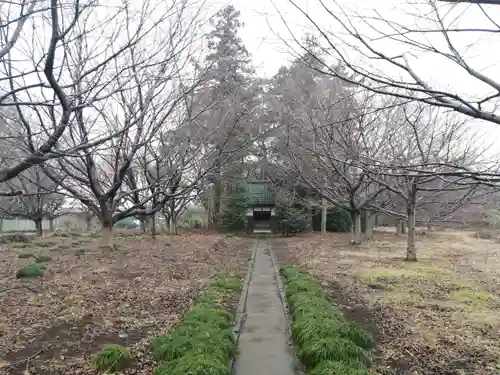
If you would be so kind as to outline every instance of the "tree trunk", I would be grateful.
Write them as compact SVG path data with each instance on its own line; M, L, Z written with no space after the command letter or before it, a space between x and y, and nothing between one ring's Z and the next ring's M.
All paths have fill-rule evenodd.
M221 206L221 201L223 193L223 186L221 182L217 180L214 184L214 191L213 208L214 206L213 215L213 229L219 229L220 225L219 225Z
M154 212L151 217L151 234L153 239L157 238L156 237L156 216Z
M322 198L322 204L321 223L321 232L322 234L326 234L327 232L327 211L328 209L327 204L327 200L324 198Z
M314 230L313 227L313 207L312 200L309 196L307 199L307 208L308 222L308 226L307 231L311 232Z
M103 223L102 228L102 246L108 247L111 248L113 247L113 225L108 223Z
M362 243L362 235L361 220L361 216L360 212L356 212L355 215L355 244L358 245Z
M396 234L398 237L401 233L402 225L402 220L400 219L398 219L395 224Z
M4 231L3 230L3 220L5 219L1 218L0 219L0 232Z
M407 222L405 220L401 220L401 232L402 234L406 234L407 232Z
M350 244L355 244L356 242L356 229L355 225L356 221L356 218L354 213L351 213L351 221L350 240Z
M55 219L51 218L49 220L49 230L50 232L54 232L54 220Z
M146 233L147 229L147 225L146 220L148 219L144 217L140 217L140 228L142 233Z
M371 211L366 211L365 214L365 239L370 240L374 239L373 238L373 237L374 216Z
M175 212L173 213L172 214L170 220L170 235L176 235L177 233L177 229L176 216Z
M85 217L86 231L89 232L91 231L91 223L92 215L90 213L86 213Z
M427 228L429 232L433 232L434 231L434 227L433 227L432 223L428 223L427 226Z
M42 220L40 219L36 219L38 220L34 220L35 224L36 231L36 235L37 237L41 237L43 234L42 224Z
M412 202L407 208L408 220L407 248L406 261L417 261L417 257L415 241L415 206Z

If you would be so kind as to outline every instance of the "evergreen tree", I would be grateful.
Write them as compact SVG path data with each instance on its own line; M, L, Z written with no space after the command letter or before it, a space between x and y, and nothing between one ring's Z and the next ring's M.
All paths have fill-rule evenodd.
M214 28L209 34L209 40L208 45L210 52L206 58L206 66L209 67L208 72L210 78L216 85L212 91L213 95L220 99L228 96L247 84L249 80L249 75L254 72L250 65L250 55L242 41L238 36L239 29L243 26L239 19L240 12L236 10L234 6L228 5L216 14L215 18L210 22Z
M210 177L212 184L212 194L209 201L214 203L210 208L210 216L215 226L221 223L221 208L226 192L223 186L233 184L244 178L245 162L253 132L255 111L258 107L258 91L253 79L253 69L250 64L251 58L238 33L243 24L239 21L240 13L233 6L229 5L217 13L211 22L213 29L208 35L208 41L209 53L204 61L207 86L201 91L201 115L197 117L197 121L202 121L209 135L214 161L216 167Z
M225 231L238 233L246 229L247 225L246 217L246 213L249 207L249 200L244 187L238 184L236 184L226 189L229 195L226 199L221 212L221 223L222 227Z
M276 213L278 222L279 230L283 235L288 236L291 234L295 234L303 232L308 228L309 219L306 211L302 208L297 208L291 207L287 205L282 204L278 204Z

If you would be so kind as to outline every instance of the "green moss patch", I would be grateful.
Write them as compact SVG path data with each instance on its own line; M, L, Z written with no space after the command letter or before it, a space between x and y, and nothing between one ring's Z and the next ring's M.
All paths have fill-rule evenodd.
M96 371L103 374L106 373L115 373L120 371L129 367L132 361L132 357L130 351L126 348L119 345L113 344L109 344L102 347L100 351L94 356L93 361L93 366Z
M285 293L287 297L291 319L292 337L296 346L300 361L311 374L320 375L362 375L369 374L368 368L372 365L367 351L375 346L375 341L372 335L356 324L347 321L340 310L332 305L325 290L316 282L312 276L294 266L286 266L281 269L281 274L285 282Z
M16 276L18 278L27 278L42 277L44 274L45 269L46 271L46 266L41 264L30 264L21 268L17 271Z
M178 374L203 375L228 375L232 372L228 366L229 360L233 357L236 351L236 343L232 333L233 314L221 303L227 296L240 291L242 287L242 283L239 277L231 275L220 275L213 280L205 294L185 316L180 324L167 334L155 337L149 344L149 348L154 359L161 362L154 374L159 375L174 375Z

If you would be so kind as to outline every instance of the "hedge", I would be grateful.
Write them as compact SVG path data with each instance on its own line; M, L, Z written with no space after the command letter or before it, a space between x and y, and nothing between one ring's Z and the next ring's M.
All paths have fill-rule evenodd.
M192 309L185 315L181 323L167 334L155 337L150 343L149 348L154 359L158 361L159 365L153 375L179 375L183 374L198 375L230 375L229 362L236 352L236 343L232 332L233 314L223 303L224 298L229 294L241 291L242 281L239 277L231 275L219 275L210 285L203 297L199 299Z
M312 276L294 266L288 265L281 268L281 274L284 280L285 288L291 319L292 338L297 349L299 359L306 370L311 375L368 375L373 373L369 371L371 362L368 351L375 346L375 341L372 335L356 324L347 321L340 310L332 306L326 292L315 280Z

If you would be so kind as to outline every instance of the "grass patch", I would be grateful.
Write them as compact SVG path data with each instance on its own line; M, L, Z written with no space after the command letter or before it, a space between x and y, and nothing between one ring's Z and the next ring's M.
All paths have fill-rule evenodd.
M18 256L19 259L26 259L30 258L35 257L34 254L27 252L23 252L25 253L20 253Z
M32 244L28 243L20 242L18 243L14 243L10 245L11 248L18 249L28 248L32 247Z
M444 275L448 275L449 271L436 265L407 263L400 268L376 268L360 270L355 273L355 277L361 281L368 284L387 283L391 283L403 279L431 281L439 280Z
M50 261L52 260L52 257L49 255L45 254L41 254L36 257L36 262L39 263Z
M85 254L85 250L84 248L80 248L80 249L75 250L75 255L81 257L79 256L84 256Z
M233 275L219 275L212 282L204 295L184 317L181 323L167 334L155 337L149 344L150 351L154 359L161 362L154 374L159 375L189 374L194 375L229 375L231 371L227 364L236 352L236 344L232 332L232 326L233 314L219 302L226 296L241 290L242 284L241 279Z
M205 352L193 351L174 361L169 362L165 362L162 364L155 370L154 375L231 375L231 371L227 365L227 361L224 361Z
M472 306L476 308L483 307L488 307L491 303L498 302L491 294L486 291L470 288L463 288L453 293L452 298L456 303L458 303Z
M375 346L375 341L372 335L356 324L348 322L344 317L341 311L333 307L328 298L326 291L310 275L294 266L286 266L281 269L281 274L285 282L285 290L292 319L292 337L297 347L299 358L306 369L317 375L333 375L337 374L356 375L369 374L368 369L371 365L371 361L367 351Z
M311 371L309 375L377 375L369 370L359 369L354 369L351 363L339 361L324 361L312 371Z
M51 247L57 245L57 242L51 241L35 241L37 242L33 242L33 245L37 247L46 248Z
M24 242L30 242L33 236L29 236L21 233L12 232L14 233L9 233L1 235L0 236L0 243L3 244L19 243Z
M313 369L323 362L326 361L341 361L350 364L352 368L361 369L367 369L371 364L371 362L366 351L359 347L353 342L346 339L330 336L332 337L318 339L307 343L300 348L299 353L299 358L304 366L309 369Z
M30 264L21 268L17 271L16 276L18 278L27 278L42 277L44 274L45 269L46 271L46 267L45 265L37 264Z
M129 367L132 361L132 357L130 351L126 348L119 345L113 344L109 344L102 347L100 351L94 356L93 361L93 365L94 369L100 373L115 373L120 371Z
M73 232L57 231L59 232L55 232L51 235L54 237L65 238L78 238L83 236L84 235L78 232Z

